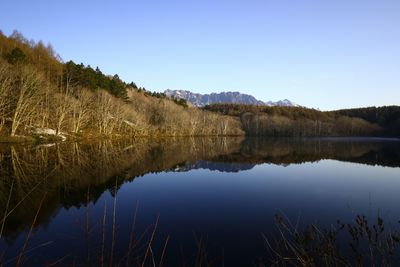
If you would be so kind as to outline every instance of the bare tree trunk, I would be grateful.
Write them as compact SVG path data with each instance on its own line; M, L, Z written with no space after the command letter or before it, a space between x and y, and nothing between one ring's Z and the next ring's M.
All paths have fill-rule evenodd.
M19 75L15 88L13 88L14 95L13 99L12 120L11 131L10 135L15 136L18 129L22 124L28 122L34 116L41 99L42 90L46 85L40 75L36 73L31 69L25 66Z
M5 66L1 66L0 64L0 132L1 132L8 116L10 105L10 99L9 92L10 94L12 84L11 83L11 75L10 70Z

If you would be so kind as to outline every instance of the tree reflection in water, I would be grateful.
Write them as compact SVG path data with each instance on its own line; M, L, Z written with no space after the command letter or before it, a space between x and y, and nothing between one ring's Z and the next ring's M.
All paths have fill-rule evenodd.
M392 167L400 167L400 142L381 139L341 139L323 138L295 139L291 138L271 139L232 137L224 138L174 138L159 140L142 139L119 141L106 140L95 142L79 143L67 142L36 146L6 145L0 146L0 208L2 219L2 237L10 244L18 235L29 228L45 193L46 197L36 220L36 226L47 225L61 208L81 207L95 201L107 190L114 195L122 184L149 173L174 171L183 172L195 169L207 169L225 172L237 172L253 168L257 164L268 163L284 165L305 163L328 159Z

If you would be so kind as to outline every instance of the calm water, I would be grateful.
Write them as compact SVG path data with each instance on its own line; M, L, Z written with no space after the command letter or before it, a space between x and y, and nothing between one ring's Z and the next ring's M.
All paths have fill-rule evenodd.
M272 234L274 230L274 214L283 214L291 220L324 225L335 223L337 219L350 220L358 213L374 218L379 214L389 223L396 223L400 217L400 141L383 139L254 139L232 138L188 138L184 139L167 139L163 141L140 140L133 142L101 142L88 144L66 143L43 146L0 146L0 209L2 217L7 207L9 214L4 224L0 245L1 260L11 266L15 264L33 221L34 227L24 250L24 265L31 266L52 263L63 266L99 265L99 261L109 263L112 256L113 263L125 266L128 253L131 264L141 264L147 251L147 266L158 265L166 240L164 266L191 266L202 260L217 266L256 266L260 262L268 263L268 255L261 234ZM133 248L130 254L128 248L130 243ZM147 246L151 240L151 251Z

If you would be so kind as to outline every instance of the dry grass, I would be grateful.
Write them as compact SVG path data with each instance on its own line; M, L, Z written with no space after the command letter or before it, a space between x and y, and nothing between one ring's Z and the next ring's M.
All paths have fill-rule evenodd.
M307 225L304 229L300 230L299 223L292 224L288 219L278 214L276 217L277 234L268 238L264 235L268 250L270 254L271 266L383 266L399 266L400 260L400 233L396 230L387 228L382 218L378 217L375 222L370 223L365 216L359 215L352 221L348 223L339 221L334 225L327 229L322 228L315 224Z
M79 223L86 239L86 257L80 258L75 255L69 254L47 263L46 266L70 265L75 266L79 265L92 266L107 266L111 267L124 265L129 266L163 266L170 237L167 237L161 248L161 255L158 259L154 253L153 246L153 242L156 238L156 234L159 221L159 217L157 216L155 223L147 227L136 239L135 228L138 205L136 207L134 216L134 220L131 226L131 234L129 243L126 254L121 254L121 249L117 239L119 227L117 223L117 192L118 184L116 179L111 217L112 224L108 226L106 224L108 214L106 204L104 207L104 212L101 218L100 222L91 222L90 196L89 188L87 194L87 201L84 222ZM38 218L46 198L47 194L45 194L38 206L34 217L19 251L18 255L7 259L3 257L5 251L0 252L0 266L5 266L14 265L18 267L23 266L29 266L29 258L39 249L54 243L52 241L46 242L36 246L30 247L29 244L37 225ZM10 214L14 211L16 207L10 207L7 203L1 223L2 227ZM100 226L101 245L92 242L96 227ZM10 197L13 192L13 187L10 188ZM108 240L112 242L107 246ZM111 233L111 238L106 237Z

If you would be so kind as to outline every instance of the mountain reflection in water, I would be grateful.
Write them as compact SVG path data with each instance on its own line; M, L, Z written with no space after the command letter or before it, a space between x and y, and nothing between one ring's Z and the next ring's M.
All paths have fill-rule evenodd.
M230 173L252 170L255 166L266 163L276 165L286 166L330 159L345 162L359 163L373 166L400 167L400 141L387 139L324 138L295 139L291 138L273 139L229 137L225 138L173 138L160 140L140 139L129 141L103 141L87 143L71 143L67 142L41 146L0 145L0 211L13 209L5 221L2 237L7 245L12 245L31 224L36 214L37 208L46 193L46 197L36 221L36 227L49 225L61 209L67 210L86 206L89 202L94 203L107 191L114 195L123 184L150 173L188 172L202 169ZM11 197L8 201L11 190Z

